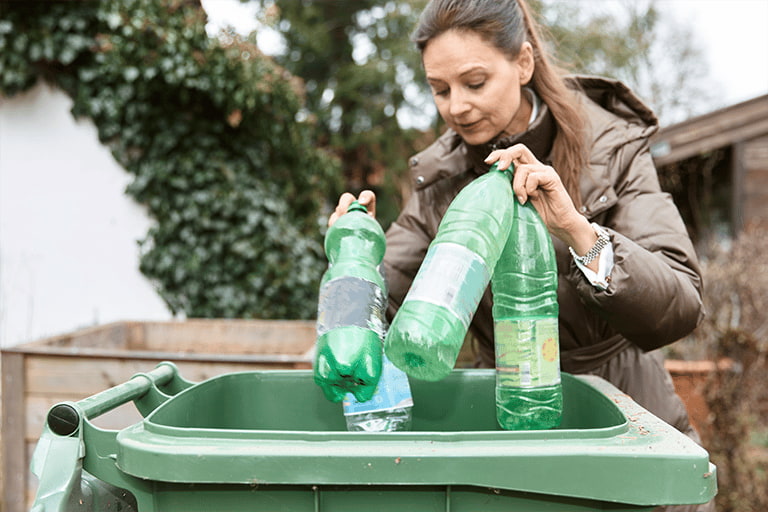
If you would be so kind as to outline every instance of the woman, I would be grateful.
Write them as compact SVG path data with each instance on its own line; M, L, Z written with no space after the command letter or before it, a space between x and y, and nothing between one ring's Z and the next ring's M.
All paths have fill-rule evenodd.
M461 189L496 162L503 168L515 164L513 190L522 202L531 201L553 236L559 271L558 301L562 370L572 373L591 373L607 379L656 415L698 441L657 349L692 332L703 316L700 272L694 249L679 214L669 195L661 192L647 141L658 128L656 116L622 84L597 78L564 79L550 63L524 0L432 0L423 12L413 38L421 52L426 75L439 112L449 129L430 146L410 161L415 190L395 223L388 229L385 268L390 290L390 317L402 303L448 206ZM478 366L494 367L492 304L487 290L470 326L478 343ZM328 223L333 223L355 197L344 193ZM365 190L358 199L375 214L375 195Z

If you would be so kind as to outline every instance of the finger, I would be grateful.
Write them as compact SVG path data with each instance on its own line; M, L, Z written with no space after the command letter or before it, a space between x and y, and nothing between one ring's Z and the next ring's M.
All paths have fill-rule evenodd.
M507 169L511 164L513 160L509 150L495 150L488 155L485 160L485 163L492 165L496 163L498 169L503 170Z
M368 212L370 216L375 218L376 210L376 196L374 192L370 190L363 190L358 197L358 202L367 208Z
M526 203L529 194L527 185L528 177L531 171L529 165L517 165L513 178L512 185L513 191L521 205Z
M348 192L344 192L340 197L336 207L334 211L330 216L328 220L328 227L332 226L338 219L340 217L347 212L348 208L355 199L354 195Z
M346 213L349 207L356 199L354 195L348 192L344 192L340 197L336 208L336 212L340 215Z
M525 188L526 196L532 198L537 196L540 189L546 181L546 176L544 176L539 172L530 172L527 177L525 184Z
M504 151L505 150L494 150L484 159L485 163L491 164L499 160L499 158L503 155Z
M556 191L563 188L562 183L558 175L551 166L540 166L531 170L526 181L526 188L529 194L532 195L533 190L550 191Z
M502 170L509 168L513 163L516 167L520 165L534 165L540 163L527 146L523 144L517 144L508 148L492 151L484 161L489 164L496 162L499 169Z

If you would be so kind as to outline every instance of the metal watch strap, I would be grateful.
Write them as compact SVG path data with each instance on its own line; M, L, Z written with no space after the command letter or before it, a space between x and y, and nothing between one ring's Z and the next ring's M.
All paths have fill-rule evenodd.
M604 248L610 243L610 239L608 233L595 223L591 223L593 228L598 237L597 241L594 244L587 252L584 256L578 256L575 252L572 247L568 247L573 259L582 265L586 266L598 257Z

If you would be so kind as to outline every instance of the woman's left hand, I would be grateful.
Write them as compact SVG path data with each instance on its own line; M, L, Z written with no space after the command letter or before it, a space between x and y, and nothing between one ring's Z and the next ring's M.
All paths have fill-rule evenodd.
M580 249L586 252L597 238L588 220L578 212L571 198L554 168L540 162L524 144L518 144L508 148L494 151L484 161L489 164L498 163L499 169L505 169L514 163L514 175L512 185L514 193L522 204L530 200L551 233L581 254Z

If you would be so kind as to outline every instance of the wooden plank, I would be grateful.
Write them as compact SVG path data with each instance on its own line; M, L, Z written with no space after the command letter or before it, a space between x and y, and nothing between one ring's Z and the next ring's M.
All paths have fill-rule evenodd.
M66 396L81 399L126 381L131 378L134 374L152 369L156 365L149 362L127 358L122 360L109 359L46 356L29 356L25 383L26 395L51 396Z
M744 189L741 197L744 202L744 215L747 220L757 218L768 219L768 217L762 216L756 212L764 211L765 203L768 203L768 170L759 172L751 170L745 173L744 180Z
M132 358L128 352L124 358L74 357L51 355L37 355L28 358L25 383L26 394L39 396L60 395L84 398L124 382L137 373L151 370L158 364L159 360ZM192 381L200 381L220 374L241 371L272 369L292 369L303 364L305 368L311 367L311 362L292 359L285 361L260 362L236 361L189 361L172 358L173 354L168 354L167 360L176 363L183 377Z
M736 235L742 231L744 224L744 217L745 213L750 214L746 204L745 196L747 180L744 155L744 143L738 142L732 147L730 168L731 174L731 195L730 220L732 232Z
M768 135L762 137L734 145L733 152L733 173L741 172L743 180L739 183L740 197L734 197L734 210L736 214L741 213L741 225L734 223L736 233L740 232L744 224L758 219L768 220Z
M136 322L116 322L82 329L69 333L48 337L25 344L14 348L22 350L27 347L43 347L54 348L77 347L83 348L88 347L98 347L104 349L118 349L123 350L127 348L128 333L131 329L135 329Z
M315 322L305 321L257 320L187 320L182 322L152 322L144 325L144 350L175 352L190 352L257 354L304 354L313 346L316 338Z
M213 359L222 354L239 355L304 355L313 348L316 336L314 321L200 319L169 322L119 322L81 330L67 335L57 336L10 348L12 352L35 353L49 352L62 354L74 351L79 355L114 354L125 352L158 352L196 355L211 354Z
M745 200L743 208L745 212L745 223L759 219L768 219L768 194L764 194L759 196L747 197Z
M654 157L655 164L659 167L705 153L720 148L729 146L735 142L746 140L768 133L768 115L766 118L758 120L750 124L726 130L717 131L706 136L693 133L694 137L686 142L665 140L669 145L669 151L663 154Z
M661 129L652 139L652 143L655 147L666 146L667 152L656 156L655 160L657 165L661 166L693 156L703 152L731 145L736 142L743 141L766 134L765 121L768 117L768 95L756 98Z
M28 465L23 441L25 437L24 391L23 387L25 382L24 367L24 357L20 354L3 352L1 357L2 371L2 457L3 479L2 508L3 512L22 512L27 484Z
M745 142L745 166L749 169L759 169L768 170L768 133L764 136L760 137Z
M25 492L26 502L26 508L22 509L26 512L31 509L35 499L39 483L37 477L29 470L36 443L24 443L24 450L26 457L25 464L27 483L27 487ZM23 502L19 499L20 504Z
M132 351L106 349L67 347L63 348L57 347L51 348L39 346L32 346L19 350L11 349L10 352L28 355L72 357L85 359L94 358L106 358L119 359L130 358L151 361L176 360L200 361L214 363L241 362L267 365L271 364L276 365L299 364L312 359L314 346L304 354L267 354L255 353L251 354L243 353L201 353L180 351L176 352Z

